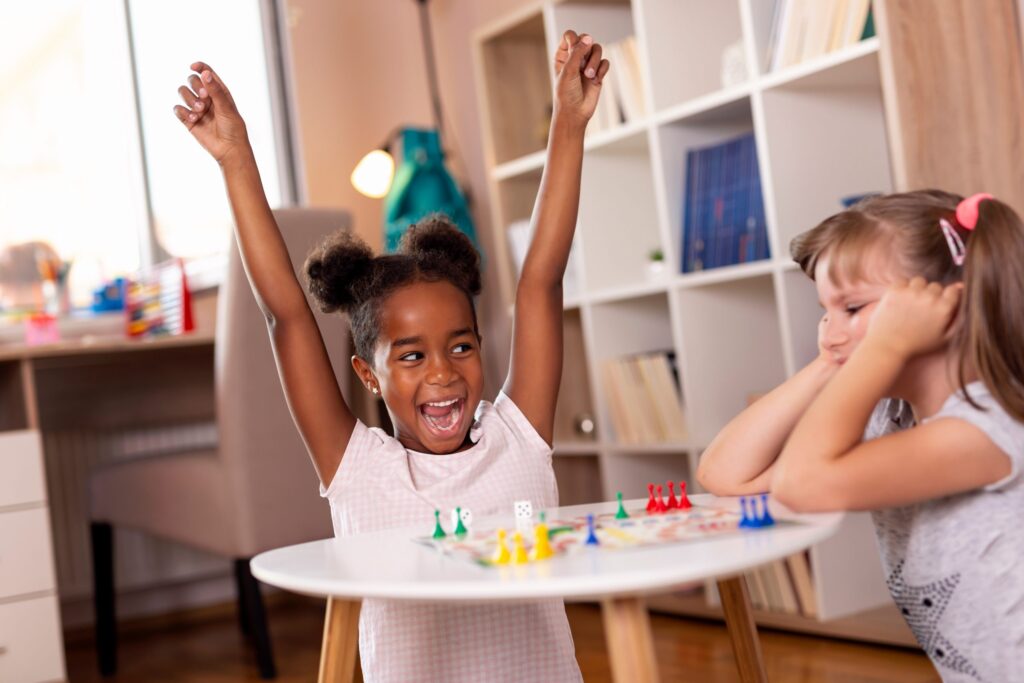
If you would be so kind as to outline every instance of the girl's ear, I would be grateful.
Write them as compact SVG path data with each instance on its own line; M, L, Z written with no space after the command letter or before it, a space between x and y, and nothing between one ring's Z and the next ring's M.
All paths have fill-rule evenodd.
M379 386L370 366L365 360L354 354L351 358L351 362L353 369L363 385L369 391L375 395L379 395L380 391Z

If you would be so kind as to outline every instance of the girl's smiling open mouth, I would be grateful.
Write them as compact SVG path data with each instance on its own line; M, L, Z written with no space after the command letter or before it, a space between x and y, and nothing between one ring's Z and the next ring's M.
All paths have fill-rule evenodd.
M419 411L422 421L432 435L439 438L448 438L461 432L465 408L465 399L461 397L454 397L446 399L426 402L419 405Z

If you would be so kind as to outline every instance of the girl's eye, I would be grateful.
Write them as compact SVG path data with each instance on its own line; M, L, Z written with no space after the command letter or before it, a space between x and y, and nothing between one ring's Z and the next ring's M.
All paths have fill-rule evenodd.
M848 315L853 315L857 313L862 310L865 306L863 303L862 305L852 306L847 306L845 310Z
M399 360L404 361L414 361L419 360L423 358L423 354L419 352L410 352L400 357Z
M472 345L468 343L461 343L456 345L453 349L453 353L464 353L468 352L472 349Z

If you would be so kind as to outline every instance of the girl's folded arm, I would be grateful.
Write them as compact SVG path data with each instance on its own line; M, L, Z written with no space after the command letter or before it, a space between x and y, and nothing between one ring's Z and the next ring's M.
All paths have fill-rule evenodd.
M820 512L842 510L869 510L903 506L978 489L996 482L1011 474L1011 460L979 427L960 419L945 418L906 430L858 444L836 458L794 458L784 455L774 478L772 492L777 500L796 512ZM791 448L812 448L798 441L785 448L792 457Z
M702 454L696 477L705 489L717 495L746 495L768 491L771 487L776 461L787 439L803 412L835 372L837 366L820 356L781 385L752 404L724 427Z

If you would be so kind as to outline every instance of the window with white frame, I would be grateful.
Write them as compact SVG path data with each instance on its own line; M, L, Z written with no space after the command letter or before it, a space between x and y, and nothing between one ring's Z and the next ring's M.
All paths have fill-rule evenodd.
M147 0L37 0L0 5L0 250L25 243L47 243L63 261L71 263L68 279L72 302L77 306L89 305L93 290L102 282L174 256L187 258L198 285L215 283L222 269L232 223L224 186L215 162L195 142L173 114L178 86L186 82L191 62L202 59L218 71L230 88L244 116L271 207L293 200L282 103L273 101L281 91L280 72L270 55L277 55L273 0L176 0L172 3Z

